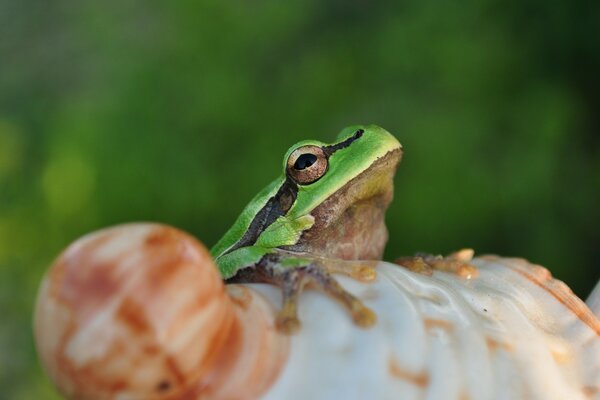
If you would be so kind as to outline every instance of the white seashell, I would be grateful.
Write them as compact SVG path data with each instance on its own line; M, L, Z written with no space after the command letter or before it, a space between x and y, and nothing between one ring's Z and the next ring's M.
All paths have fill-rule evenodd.
M600 317L600 283L598 283L590 295L586 302L589 308L594 312L597 317Z
M135 224L108 229L79 240L57 260L40 288L35 319L36 344L44 367L63 394L72 399L237 399L241 398L300 399L600 399L600 320L561 282L553 279L547 270L522 260L488 256L474 259L480 274L471 280L437 270L432 276L419 275L391 263L379 263L376 282L364 284L339 275L338 281L378 314L378 322L370 329L357 328L344 308L319 292L305 291L300 298L299 314L303 328L292 338L275 332L273 324L274 306L278 308L281 297L279 289L270 285L228 285L226 292L206 250L187 234L161 225ZM145 352L149 345L155 352Z
M379 322L370 330L358 330L339 306L317 293L305 293L301 302L300 317L303 323L302 331L292 339L292 351L285 371L266 395L266 399L503 399L600 399L600 322L581 301L561 282L553 279L547 270L520 259L489 257L476 258L473 263L480 270L477 278L466 280L451 274L437 271L431 277L416 274L393 264L379 263L377 281L372 284L361 284L343 277L338 277L344 286L377 312ZM256 289L277 303L279 294L271 287L253 285Z

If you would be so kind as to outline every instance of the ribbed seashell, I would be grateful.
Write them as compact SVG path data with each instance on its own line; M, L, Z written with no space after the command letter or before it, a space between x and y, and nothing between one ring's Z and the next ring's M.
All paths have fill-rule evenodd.
M344 277L338 278L346 289L358 296L378 314L378 322L372 329L358 330L339 306L318 293L305 293L301 305L302 331L293 341L287 368L265 397L269 399L499 399L600 399L600 321L564 283L553 279L546 269L523 260L488 256L472 261L479 271L478 277L468 280L449 273L435 271L433 276L420 275L388 263L379 263L377 281L372 284L361 284ZM272 287L253 287L276 302L280 296Z
M339 275L338 281L377 313L378 321L371 329L357 328L344 308L321 293L306 290L300 298L299 315L303 328L292 338L274 332L273 314L281 299L279 289L270 285L228 285L226 292L206 251L192 238L175 229L148 224L120 226L80 239L57 260L42 284L36 310L36 338L40 356L53 381L68 398L101 399L105 398L216 399L260 398L271 399L591 399L600 400L600 320L565 284L552 278L547 270L524 260L489 256L473 259L479 273L472 280L436 270L432 276L420 275L384 261L377 266L378 276L373 283L360 283ZM147 333L140 333L140 326L147 326ZM155 352L144 351L153 345Z
M593 311L596 316L600 318L600 282L599 282L594 289L587 300L587 304L589 308Z

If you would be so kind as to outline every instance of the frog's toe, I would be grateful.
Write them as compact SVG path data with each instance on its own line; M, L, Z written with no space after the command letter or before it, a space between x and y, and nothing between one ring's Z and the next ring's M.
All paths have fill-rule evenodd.
M375 312L370 309L362 304L363 303L358 302L360 306L355 308L352 312L352 316L355 323L360 326L365 328L373 326L376 322L377 318Z
M419 254L414 257L402 257L395 260L395 263L407 268L412 271L427 275L432 275L433 270L443 271L455 274L463 278L468 279L474 278L478 276L478 271L476 267L470 263L474 253L472 249L462 249L445 257L427 254Z
M276 328L281 332L289 335L294 334L298 332L301 326L300 322L297 316L292 316L286 315L281 312L276 316L275 322Z
M460 261L469 262L473 259L474 255L474 250L470 248L465 248L460 250L459 250L448 255L447 258L454 259Z
M435 260L431 262L432 269L453 273L463 278L468 279L474 278L478 275L478 271L476 267L472 265L467 262L446 258L439 260Z
M448 272L453 273L463 278L468 279L474 278L478 276L478 271L476 267L470 263L474 255L473 249L466 248L452 253L445 257L433 257L430 262L431 266L435 269Z
M355 323L362 327L371 327L376 321L376 315L372 310L367 307L357 298L348 292L326 271L314 265L307 267L306 271L318 288L341 302L344 307L349 310Z
M364 282L370 282L375 280L377 276L377 273L375 268L371 266L365 265L359 265L352 268L349 276L357 280Z
M395 259L394 263L399 265L409 270L423 275L430 276L433 274L433 269L423 258L419 256L413 257L402 257Z
M281 280L282 296L282 308L278 313L275 320L275 324L278 330L283 333L290 334L296 333L300 328L301 324L297 316L297 304L299 296L302 290L304 277L300 270L289 270L282 274Z

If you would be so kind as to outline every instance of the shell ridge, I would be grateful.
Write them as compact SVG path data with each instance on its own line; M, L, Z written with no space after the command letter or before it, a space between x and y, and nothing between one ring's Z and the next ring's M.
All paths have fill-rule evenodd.
M596 316L596 317L600 318L600 281L599 281L586 301L586 303L590 309Z

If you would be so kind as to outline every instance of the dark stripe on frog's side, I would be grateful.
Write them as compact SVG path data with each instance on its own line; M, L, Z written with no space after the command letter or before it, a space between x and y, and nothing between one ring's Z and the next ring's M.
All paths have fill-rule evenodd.
M275 195L269 199L265 205L256 215L240 240L223 253L224 255L240 248L254 245L262 232L266 229L281 216L285 215L290 209L296 200L298 188L295 182L288 176ZM339 150L347 147L363 135L364 131L359 128L354 135L339 143L321 147L328 159L334 153Z
M294 203L297 197L298 187L289 177L284 182L280 187L275 195L271 197L263 207L256 215L241 239L228 249L223 255L227 254L242 247L251 246L255 244L260 234L278 218L287 213Z

